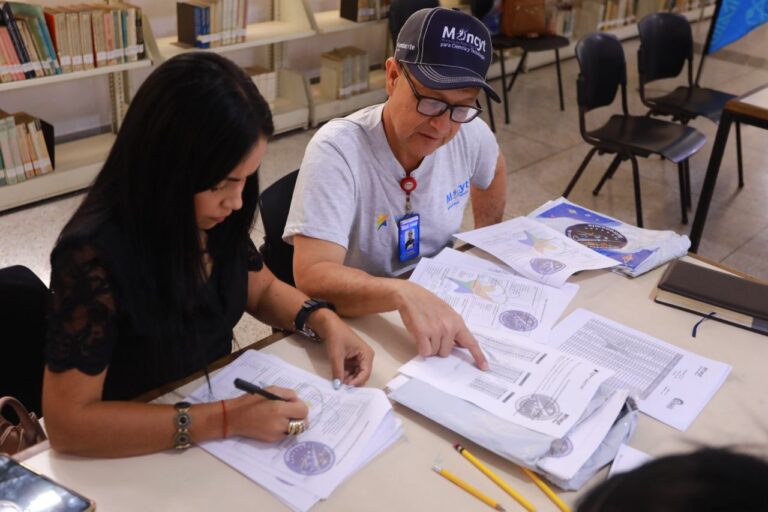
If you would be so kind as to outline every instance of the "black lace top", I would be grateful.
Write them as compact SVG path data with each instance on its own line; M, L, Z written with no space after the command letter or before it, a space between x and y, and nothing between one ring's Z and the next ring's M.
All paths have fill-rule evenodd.
M167 383L200 370L206 364L231 352L232 329L244 312L247 299L247 272L262 270L262 260L253 243L248 239L241 264L230 272L220 272L214 261L212 272L206 286L206 307L194 313L192 330L196 339L176 342L151 343L152 327L146 318L136 314L135 300L124 292L126 280L141 278L132 272L129 258L125 257L113 229L111 233L60 245L52 255L51 290L53 294L52 308L49 314L46 362L50 371L59 372L74 368L90 375L96 375L108 368L103 393L104 400L127 400Z

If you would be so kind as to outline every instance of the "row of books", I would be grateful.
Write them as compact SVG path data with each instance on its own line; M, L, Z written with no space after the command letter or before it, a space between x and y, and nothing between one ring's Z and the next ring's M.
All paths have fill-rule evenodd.
M341 99L369 90L369 74L370 70L368 53L364 50L351 46L332 50L321 55L321 65L320 84L324 96L334 99Z
M0 2L0 82L6 82L53 75L136 61L144 57L144 41L142 27L141 8L121 2L110 4L82 4L71 6L48 7L16 2Z
M209 48L239 43L245 41L246 33L248 0L184 0L177 3L177 38L179 43L198 48Z
M340 7L340 17L356 22L362 22L385 18L389 15L390 5L390 0L341 0Z
M45 174L52 172L54 167L53 156L53 129L51 125L26 113L9 114L0 110L0 186L13 184Z

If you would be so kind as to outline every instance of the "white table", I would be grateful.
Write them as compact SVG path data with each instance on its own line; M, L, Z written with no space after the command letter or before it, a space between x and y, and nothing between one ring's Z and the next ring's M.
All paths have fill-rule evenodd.
M711 320L700 325L696 339L691 337L691 328L700 317L654 303L650 298L663 268L632 280L604 271L587 272L570 280L582 286L566 314L581 306L691 351L733 365L733 370L727 381L685 434L642 414L631 445L655 456L694 449L699 445L765 444L768 439L768 369L768 337ZM557 509L517 467L396 403L395 410L404 423L405 433L402 439L340 486L327 501L319 503L312 511L377 511L474 510L483 511L491 509L430 470L436 456L441 456L445 467L500 502L509 512L523 509L451 448L454 442L460 441L542 511ZM110 511L287 510L265 490L197 447L182 453L168 452L132 458L101 460L72 457L45 450L27 459L24 463L95 500L99 510ZM381 388L396 374L398 368L415 354L397 314L381 314L349 321L353 328L375 349L374 371L368 385ZM320 346L287 338L263 349L300 367L327 376L331 371ZM196 387L199 380L180 388L177 393L163 398L172 403ZM581 493L560 493L566 502L573 505ZM605 479L605 469L586 488Z

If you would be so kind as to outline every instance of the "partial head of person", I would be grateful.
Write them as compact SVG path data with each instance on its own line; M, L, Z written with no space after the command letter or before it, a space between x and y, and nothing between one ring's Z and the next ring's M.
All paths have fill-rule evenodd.
M593 489L582 498L578 506L578 512L754 512L768 510L768 495L765 488L768 481L768 462L762 458L729 450L707 448L692 453L662 457L629 472L616 475Z
M406 20L398 36L393 57L386 61L386 85L389 98L385 107L384 120L388 140L395 154L418 162L451 140L463 124L473 121L482 111L477 105L478 96L483 88L495 102L501 101L495 91L485 80L492 58L491 38L486 26L474 17L459 11L442 8L421 9Z
M232 61L211 52L190 52L172 58L157 67L142 84L132 100L107 160L82 204L62 233L60 241L90 236L106 224L116 227L127 258L139 279L132 293L149 311L154 303L161 308L182 308L197 294L205 280L201 254L208 252L222 269L230 267L233 258L243 257L241 247L248 238L254 220L259 194L256 172L266 149L266 140L274 131L269 107L248 75ZM165 311L167 319L177 312Z

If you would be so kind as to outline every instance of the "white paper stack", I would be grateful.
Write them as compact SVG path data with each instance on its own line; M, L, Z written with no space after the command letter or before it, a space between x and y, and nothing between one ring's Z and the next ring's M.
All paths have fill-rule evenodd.
M548 202L530 213L528 217L549 227L561 234L619 263L613 270L634 277L641 275L671 260L684 256L690 247L689 237L670 231L649 230L637 227L587 209L561 198Z
M597 253L539 222L523 217L519 217L514 219L468 232L459 233L453 236L485 251L498 258L520 274L532 280L553 286L562 287L570 276L578 271L607 268L617 265L616 261Z
M202 443L201 447L261 485L292 510L307 511L318 501L327 498L338 485L402 436L402 424L395 416L390 403L383 391L370 388L347 388L335 391L329 381L290 365L276 357L251 350L246 352L211 379L211 389L205 383L187 399L192 403L207 402L230 398L243 394L232 383L237 377L261 386L273 385L293 389L309 407L308 431L277 443L267 443L245 438L231 438Z

